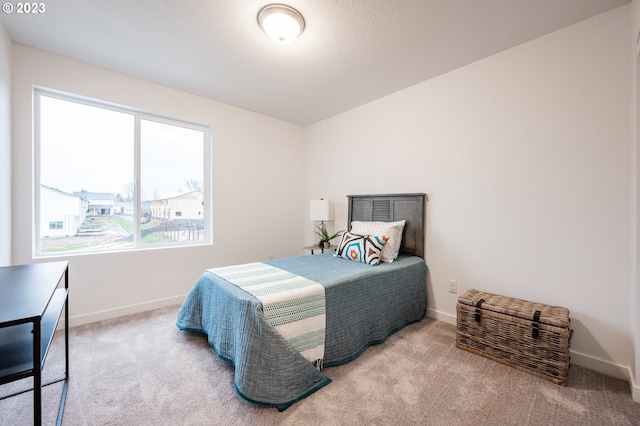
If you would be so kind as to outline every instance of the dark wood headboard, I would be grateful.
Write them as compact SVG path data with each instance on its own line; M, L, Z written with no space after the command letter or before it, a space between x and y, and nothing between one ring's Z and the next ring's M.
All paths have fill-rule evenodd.
M405 224L400 253L424 257L425 243L425 228L427 195L422 193L409 194L367 195L348 195L348 229L351 230L351 221L376 221L391 222L405 220Z

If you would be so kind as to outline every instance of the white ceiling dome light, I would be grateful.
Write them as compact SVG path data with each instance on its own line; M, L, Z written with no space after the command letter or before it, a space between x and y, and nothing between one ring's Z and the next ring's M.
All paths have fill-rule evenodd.
M296 10L289 6L281 4L270 4L261 9L258 15L258 22L263 31L272 39L278 43L285 44L292 42L304 30L305 22L301 14Z

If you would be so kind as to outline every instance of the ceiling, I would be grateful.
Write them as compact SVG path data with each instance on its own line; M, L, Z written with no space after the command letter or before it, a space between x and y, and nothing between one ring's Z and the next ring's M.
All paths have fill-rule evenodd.
M301 36L291 44L281 45L270 40L257 26L257 14L262 7L273 2L266 0L46 0L44 14L1 13L0 19L13 42L34 47L298 124L308 125L525 42L630 2L625 0L288 0L287 4L297 9L305 17L306 27Z

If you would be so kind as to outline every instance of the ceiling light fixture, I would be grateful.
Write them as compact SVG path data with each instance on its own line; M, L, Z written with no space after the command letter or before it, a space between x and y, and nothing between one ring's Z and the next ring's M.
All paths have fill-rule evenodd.
M270 4L261 9L258 15L258 21L259 25L262 29L270 38L279 43L284 44L290 43L304 30L305 22L301 14L296 10L289 6L281 4Z

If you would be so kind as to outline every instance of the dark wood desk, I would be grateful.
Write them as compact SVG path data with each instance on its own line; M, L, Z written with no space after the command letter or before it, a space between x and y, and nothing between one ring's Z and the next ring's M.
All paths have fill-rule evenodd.
M2 397L4 399L33 390L34 400L34 424L40 425L42 421L41 400L41 390L43 386L64 381L58 415L57 425L61 424L68 385L69 373L68 316L68 288L69 281L67 261L62 261L25 265L0 267L0 385L33 376L33 388ZM42 384L42 369L59 320L63 309L65 314L65 377ZM64 288L57 287L64 278Z

